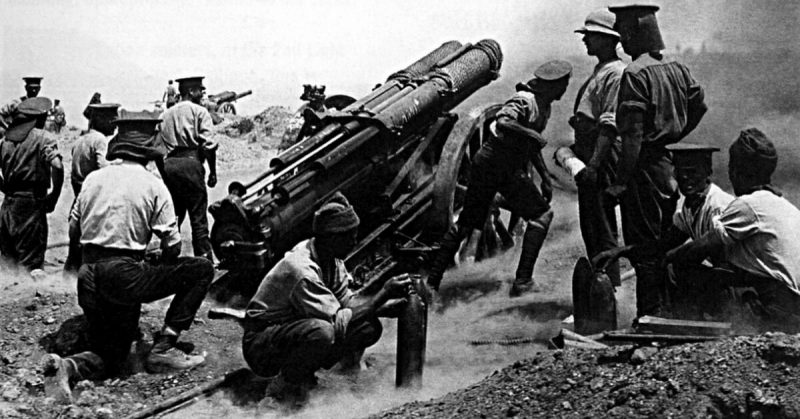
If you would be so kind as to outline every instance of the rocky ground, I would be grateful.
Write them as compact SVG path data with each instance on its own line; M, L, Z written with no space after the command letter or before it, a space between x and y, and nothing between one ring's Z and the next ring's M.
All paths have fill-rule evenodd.
M671 417L800 418L800 336L789 336L779 333L767 333L761 336L730 338L714 342L681 345L663 348L622 346L606 350L562 350L546 352L504 368L478 383L435 400L414 402L371 417L377 418L556 417L567 418L606 417L642 418Z
M800 417L799 392L800 336L772 334L669 347L640 349L628 346L601 351L549 350L546 342L561 329L560 320L571 313L570 282L572 266L582 250L576 223L575 197L566 185L554 194L556 217L535 273L542 291L511 301L506 295L519 249L489 261L448 271L442 289L442 302L430 312L424 387L415 391L394 389L395 324L386 321L384 338L366 353L369 368L357 376L320 372L320 384L305 410L286 412L253 400L265 383L251 382L249 387L217 394L169 417L362 417L535 417ZM149 374L142 372L141 359L160 324L169 300L143 306L140 343L134 346L127 376L103 381L77 383L75 405L62 406L45 397L37 362L45 352L72 353L85 346L82 317L75 293L75 279L61 277L64 247L48 250L45 278L35 282L22 273L0 271L0 418L101 418L124 417L244 366L239 345L241 334L238 324L228 320L209 320L206 313L215 303L209 299L201 308L194 326L181 338L209 354L206 365L180 374ZM293 112L283 107L270 107L256 117L231 117L214 129L221 144L219 155L220 186L258 174L278 143ZM67 186L57 209L50 217L50 243L66 241L66 216L73 195ZM629 281L617 293L622 319L630 320L633 289ZM80 131L76 127L63 133L60 145L66 157ZM521 345L471 345L472 341L520 339ZM225 193L222 186L211 190L211 201Z

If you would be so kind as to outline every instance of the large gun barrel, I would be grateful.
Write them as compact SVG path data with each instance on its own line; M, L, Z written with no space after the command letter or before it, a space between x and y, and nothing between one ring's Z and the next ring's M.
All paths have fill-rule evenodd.
M211 212L215 219L211 237L217 257L230 269L247 271L245 281L257 283L276 258L300 240L309 236L313 211L338 190L344 192L362 216L361 240L375 240L374 229L390 231L419 222L428 208L432 193L431 182L442 147L457 117L449 112L470 95L496 78L502 62L500 46L494 40L483 40L474 45L450 40L406 68L391 75L385 83L339 112L332 112L321 119L321 128L312 135L281 153L269 162L269 168L250 182L232 184L227 198L212 205ZM415 208L407 214L398 212L402 208ZM418 228L407 237L419 236L421 232ZM348 265L360 263L352 259Z

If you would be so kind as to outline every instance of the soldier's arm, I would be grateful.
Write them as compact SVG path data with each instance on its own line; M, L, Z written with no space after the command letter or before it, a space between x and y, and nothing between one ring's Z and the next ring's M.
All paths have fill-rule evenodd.
M213 125L210 114L204 107L198 117L198 141L203 149L203 153L204 157L207 162L209 171L208 180L208 186L211 187L215 186L217 181L216 166L216 151L219 144L211 138L211 132Z
M44 148L44 157L51 167L51 181L52 189L46 198L46 209L48 213L52 212L55 208L60 196L64 179L64 169L61 155L57 152L57 145L54 139L49 139Z
M517 121L507 116L502 116L497 121L497 128L504 133L508 133L514 135L518 135L529 140L534 144L534 148L542 149L547 145L547 141L541 134L534 130L524 126Z
M695 129L709 108L704 101L704 92L701 86L695 82L689 89L688 96L687 123L681 134L681 138L685 137Z
M614 184L607 190L609 194L616 197L622 194L637 165L643 141L644 132L643 113L639 111L631 111L626 114L624 123L625 128L619 133L622 138L622 149L618 169L617 179Z

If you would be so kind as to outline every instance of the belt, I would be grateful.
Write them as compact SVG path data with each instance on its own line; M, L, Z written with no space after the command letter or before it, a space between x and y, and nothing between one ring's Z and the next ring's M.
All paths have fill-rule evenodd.
M38 199L45 198L47 194L47 186L37 182L12 182L4 185L4 192L6 196L25 198L34 198Z
M199 148L177 148L168 153L167 158L190 158L198 160L202 160L202 154Z
M122 258L132 258L138 261L144 260L145 252L144 250L123 249L106 247L90 244L82 246L82 251L83 263L94 263L106 260Z

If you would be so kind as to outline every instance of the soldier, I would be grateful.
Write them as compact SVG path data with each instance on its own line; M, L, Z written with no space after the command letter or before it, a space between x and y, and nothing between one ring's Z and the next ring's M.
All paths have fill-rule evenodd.
M616 51L619 35L614 29L615 15L604 9L588 14L585 25L574 32L582 34L588 55L595 57L599 60L592 74L581 87L576 98L570 123L574 130L575 142L572 148L577 156L587 167L577 175L579 216L581 231L589 260L602 251L618 247L615 201L605 196L603 192L615 179L615 170L620 148L616 125L617 98L620 80L626 65L618 57ZM614 285L620 285L619 263L613 262L606 267L606 272Z
M622 150L615 183L605 190L613 199L620 198L624 239L627 245L645 244L659 240L672 224L672 215L675 211L678 197L671 154L664 146L680 141L696 127L707 110L703 90L684 65L665 60L660 52L664 47L655 16L658 6L633 5L609 7L616 15L616 28L620 34L623 50L634 59L626 68L621 80L616 118L618 130L622 140ZM666 271L660 264L657 254L637 256L632 262L637 276L636 296L638 316L658 314L661 309Z
M108 165L106 158L108 142L115 129L114 120L117 116L117 111L120 105L112 103L92 104L88 106L89 131L79 137L72 151L71 185L74 192L74 196L76 200L80 192L84 180L88 174ZM71 241L64 268L65 272L76 272L80 266L80 250L79 243Z
M550 175L541 156L541 149L548 143L541 135L549 119L552 102L560 99L566 90L573 67L565 61L555 60L546 63L535 70L533 80L516 85L517 93L505 103L490 126L491 136L473 158L471 174L463 208L457 223L442 238L440 249L434 257L427 284L438 291L443 274L457 251L462 240L470 235L472 231L483 227L497 192L502 194L511 210L528 222L523 239L522 251L515 279L509 293L513 298L531 290L533 286L533 272L535 263L553 217L549 204L552 194ZM537 189L528 168L532 162L541 179L541 191Z
M37 97L40 91L42 77L23 77L25 84L26 95L22 96L18 99L14 99L9 103L0 108L0 130L4 130L11 124L13 117L16 112L16 107L23 101L29 98Z
M351 277L342 261L355 245L359 218L343 194L337 193L314 214L312 239L300 242L275 265L262 281L256 293L248 304L244 323L243 356L256 375L267 377L275 376L267 390L269 396L286 403L303 403L315 381L314 372L321 368L331 368L348 354L359 353L379 340L383 329L378 317L395 317L411 282L407 273L388 280L380 290L373 294L353 293L348 287Z
M609 262L621 257L637 259L637 255L655 252L661 257L671 250L676 248L688 240L697 240L713 230L713 218L719 216L734 198L711 181L712 167L712 153L720 150L715 147L680 142L667 147L673 153L678 188L684 197L683 204L673 217L673 226L657 242L639 245L632 245L615 248L599 253L593 262L600 269L605 269ZM714 314L723 307L711 307L711 301L705 299L716 286L709 276L710 270L705 265L693 264L673 267L674 276L667 287L670 298L671 311L684 313L687 308L700 310L697 314L707 313ZM724 255L718 254L709 258L710 265L717 267L725 267ZM687 303L692 307L684 307ZM697 278L707 278L702 281Z
M717 217L713 217L711 230L702 236L668 252L665 261L678 265L697 264L709 257L724 254L728 263L732 266L732 271L716 270L717 280L724 285L744 285L754 287L757 297L744 300L754 312L768 322L769 330L783 330L796 334L800 328L800 260L797 256L800 252L800 243L797 239L797 233L800 229L800 210L783 197L772 184L771 177L777 166L778 154L771 141L757 128L744 129L730 147L729 176L736 197ZM694 280L701 281L707 278L701 277Z
M60 99L55 99L53 108L52 112L55 130L56 133L60 133L62 128L66 125L65 113L63 109L60 104Z
M173 84L173 80L169 80L168 85L163 94L161 101L166 103L166 108L168 109L175 105L178 101L179 97L178 93Z
M164 180L172 196L180 226L188 212L192 233L192 243L195 256L201 256L213 260L212 251L209 236L207 213L207 192L204 182L205 170L202 162L207 161L209 170L207 185L213 188L216 184L216 151L217 143L210 138L212 123L209 111L200 104L205 91L202 81L203 77L177 78L182 101L164 112L159 134L159 142L166 150L166 158L164 162Z
M53 211L60 195L64 174L61 156L58 151L56 140L43 129L46 121L47 112L52 106L52 102L46 98L33 98L22 101L15 109L15 114L4 139L0 145L0 169L2 173L2 190L5 196L0 211L0 252L4 257L25 267L35 275L40 271L43 265L48 235L47 214Z
M190 327L206 294L214 273L213 265L204 258L180 257L181 241L169 193L163 183L146 169L147 162L163 158L154 141L155 130L160 120L145 112L120 115L116 122L119 131L117 136L109 142L106 160L121 160L88 174L70 216L69 232L71 239L80 240L83 252L83 263L78 278L78 300L88 323L89 350L63 359L55 354L46 354L41 361L47 395L61 401L71 401L70 382L101 378L119 373L130 351L131 344L138 336L138 323L142 304L173 296L161 332L157 334L144 366L151 372L190 369L205 362L205 355L187 355L176 347L180 332ZM157 264L144 260L146 247L154 233L161 239L161 259Z

